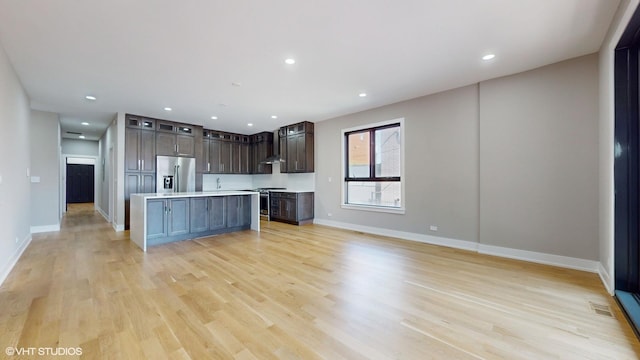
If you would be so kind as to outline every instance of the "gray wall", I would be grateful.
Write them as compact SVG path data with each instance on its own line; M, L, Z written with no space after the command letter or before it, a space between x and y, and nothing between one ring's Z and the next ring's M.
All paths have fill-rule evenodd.
M473 85L429 96L394 104L371 110L316 123L315 127L316 155L316 195L315 217L319 219L443 237L476 242L478 230L478 113L477 86ZM405 118L405 203L406 213L402 215L364 211L341 208L341 129L388 120ZM428 232L429 225L438 225L438 232Z
M25 173L30 166L30 150L29 146L30 132L30 119L29 100L7 57L0 43L0 128L0 154L10 154L10 156L0 156L0 176L2 180L0 184L0 282L3 281L20 252L21 248L30 237L30 182Z
M598 259L598 185L597 136L598 60L596 55L590 55L523 73L350 115L316 123L316 218L320 221L387 229L443 238L445 245L450 239L592 260ZM341 129L405 117L405 158L406 213L402 215L341 209ZM428 231L429 225L438 225L438 232Z
M65 154L73 155L98 156L99 152L98 145L98 141L62 138L62 153Z
M58 114L31 110L31 128L29 141L31 150L31 176L40 178L40 182L31 184L31 227L60 226L60 206L59 202L60 176L60 127Z
M598 64L596 55L590 55L515 75L482 82L480 89L480 243L484 244L594 260L598 260L598 117Z
M600 162L599 177L599 258L601 265L600 274L608 288L609 292L613 293L614 285L614 173L614 51L621 35L640 1L636 0L622 0L602 45L599 55L599 159Z

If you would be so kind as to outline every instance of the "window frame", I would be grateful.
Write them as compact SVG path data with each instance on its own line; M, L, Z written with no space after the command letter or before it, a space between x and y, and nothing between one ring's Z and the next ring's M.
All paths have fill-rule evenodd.
M404 118L396 118L396 119L363 125L346 129L342 129L341 133L342 161L341 167L342 175L341 180L342 182L341 207L347 209L403 214L405 213L405 183L404 179L405 167L405 140ZM399 182L401 190L401 206L397 207L376 205L356 204L347 203L347 190L349 182ZM375 131L398 126L398 124L401 138L400 153L400 176L387 177L375 176ZM349 177L348 166L349 166L348 155L348 135L359 132L369 131L370 135L369 144L370 144L369 155L370 162L369 171L369 177Z

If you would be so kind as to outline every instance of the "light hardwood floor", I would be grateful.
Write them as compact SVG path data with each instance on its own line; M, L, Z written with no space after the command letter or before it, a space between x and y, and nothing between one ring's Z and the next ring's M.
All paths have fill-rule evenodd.
M83 358L126 359L318 359L636 359L640 353L640 345L614 300L606 293L596 274L575 271L475 254L471 252L404 241L313 225L299 227L263 221L261 233L249 231L153 247L146 254L128 240L128 232L117 233L90 207L71 207L64 219L61 232L37 235L0 289L0 358L6 347L82 347ZM609 307L613 317L594 312L593 306Z

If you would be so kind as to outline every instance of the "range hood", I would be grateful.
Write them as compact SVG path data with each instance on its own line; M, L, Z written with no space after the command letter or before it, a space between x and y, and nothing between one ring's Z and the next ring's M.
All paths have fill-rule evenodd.
M273 155L260 162L262 164L272 164L281 162L285 162L287 160L283 159L280 155Z
M280 155L280 151L279 144L280 146L279 136L279 132L278 130L274 131L273 144L273 153L274 155L268 157L259 163L264 164L272 164L282 162L286 162L286 160Z

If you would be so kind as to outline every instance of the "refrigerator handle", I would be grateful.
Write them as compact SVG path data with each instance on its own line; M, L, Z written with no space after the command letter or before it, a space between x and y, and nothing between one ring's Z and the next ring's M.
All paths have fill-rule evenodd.
M174 192L179 192L180 190L180 176L179 169L180 165L175 165L174 170L174 177L175 181Z

